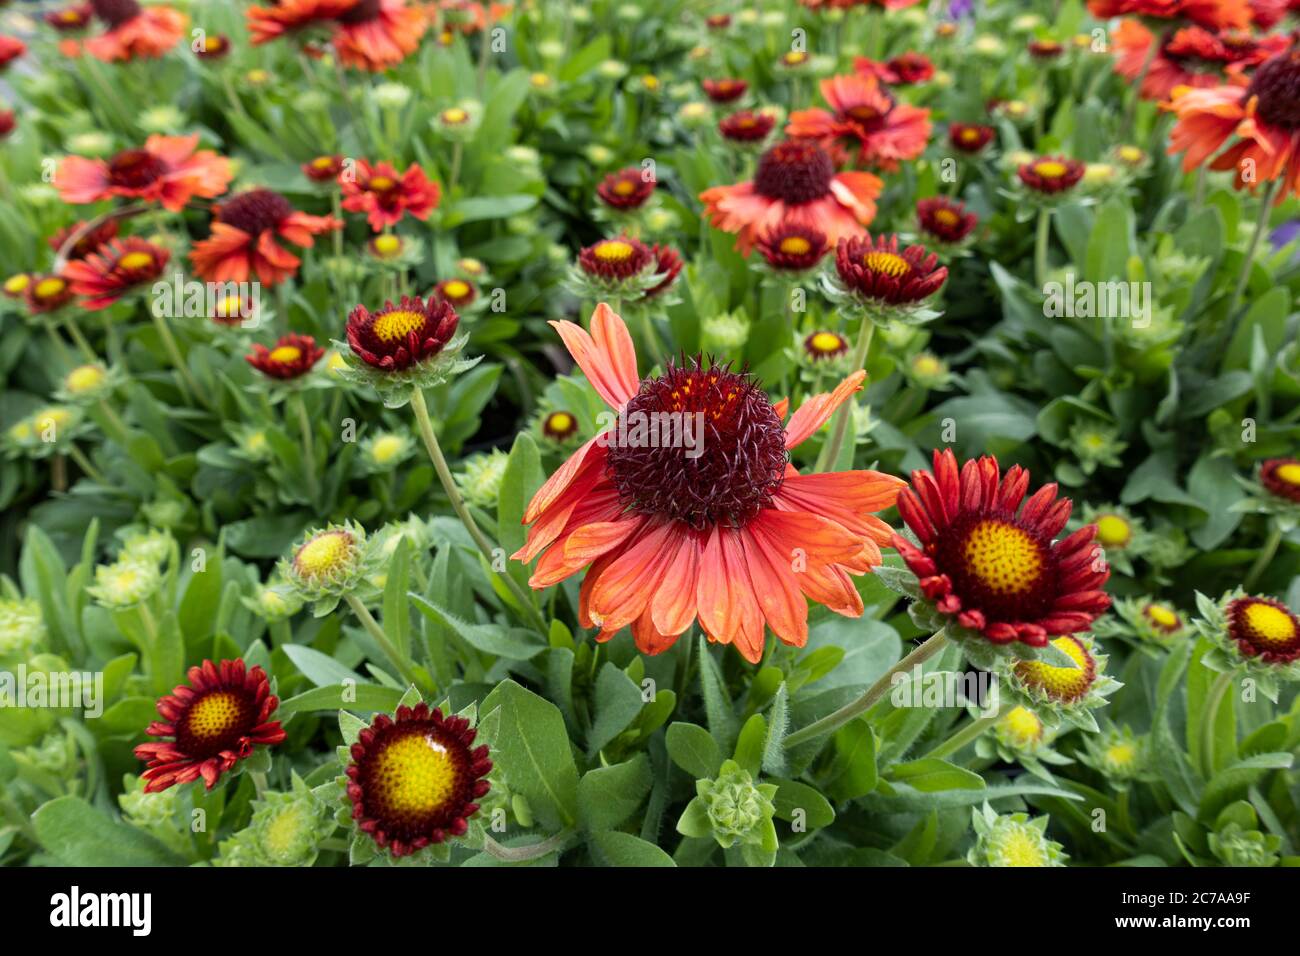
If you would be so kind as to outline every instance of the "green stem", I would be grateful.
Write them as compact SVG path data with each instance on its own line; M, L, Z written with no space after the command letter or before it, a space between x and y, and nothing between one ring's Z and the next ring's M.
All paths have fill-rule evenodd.
M378 645L396 668L408 685L412 684L423 686L415 672L410 661L391 641L363 603L354 594L347 594L346 599L349 606L360 621L367 632Z
M1281 179L1279 178L1271 181L1266 185L1260 203L1260 208L1253 233L1249 243L1241 271L1226 313L1226 321L1231 322L1247 286L1261 240L1267 230L1273 199Z
M319 488L315 465L313 429L301 391L295 393L292 400L298 416L301 435L301 439L309 498L312 504L316 504L319 493Z
M418 386L412 389L411 404L422 440L452 508L491 567L496 556L494 546L481 530L468 509L457 487L433 430L423 392ZM529 596L507 571L498 575L521 609L530 619L532 624L544 634L550 630Z
M166 319L154 313L153 318L155 326L172 363L179 375L182 382L182 389L190 399L199 399L201 392L185 363L175 339L167 325Z
M854 412L854 400L851 395L835 413L831 435L824 446L814 469L819 472L829 471L835 467L843 447ZM852 358L851 367L854 371L865 368L875 327L875 323L869 314L863 313L856 347Z
M1035 267L1035 278L1040 289L1044 288L1046 284L1048 271L1048 252L1050 240L1050 229L1051 213L1049 208L1045 206L1039 209L1036 234L1034 259Z
M1283 536L1281 528L1275 523L1272 527L1261 551L1244 579L1243 588L1247 593L1253 593L1254 586L1265 569L1275 556Z
M1205 780L1209 780L1214 775L1215 763L1214 747L1217 718L1223 699L1231 683L1233 674L1230 670L1219 674L1208 694L1205 709L1202 716L1202 761Z
M98 402L97 407L107 424L106 430L112 439L125 446L129 432L126 425L106 399L102 399Z
M83 472L87 476L97 483L102 485L107 484L102 474L76 445L69 443L68 448L68 454Z
M946 633L941 629L912 651L883 675L863 694L843 707L786 737L783 742L784 748L789 749L833 732L863 714L882 698L891 687L893 675L905 672L929 659L947 647Z
M968 722L960 729L926 753L924 758L942 758L956 753L990 729L998 720L999 714L977 718Z
M448 197L452 196L457 184L461 167L463 151L463 143L458 138L453 145L452 157L446 192Z
M70 337L88 360L93 363L98 361L98 356L84 336L73 319L65 313L63 317L63 323L68 332Z
M657 364L662 365L666 357L666 352L655 327L655 318L649 309L641 309L641 318L645 340L645 346L652 360L652 365Z
M570 827L540 842L520 847L507 847L495 841L491 836L485 835L484 849L491 857L506 862L524 862L539 859L551 853L562 850L576 832Z

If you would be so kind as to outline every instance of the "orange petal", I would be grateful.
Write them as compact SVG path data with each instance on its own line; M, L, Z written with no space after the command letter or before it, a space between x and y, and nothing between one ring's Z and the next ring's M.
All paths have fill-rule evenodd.
M832 392L815 395L806 400L793 415L786 427L786 438L785 445L787 449L796 447L817 431L831 416L841 404L862 388L862 384L866 377L865 371L859 370L850 375Z

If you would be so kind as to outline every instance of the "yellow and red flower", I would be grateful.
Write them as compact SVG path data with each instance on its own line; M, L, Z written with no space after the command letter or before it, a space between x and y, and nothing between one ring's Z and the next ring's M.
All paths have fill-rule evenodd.
M1080 182L1086 170L1085 164L1077 160L1061 156L1046 156L1037 158L1018 167L1017 174L1021 182L1034 192L1045 195L1054 195L1068 191Z
M594 388L619 417L618 425L588 441L545 482L525 511L528 541L513 557L527 563L541 555L530 579L531 587L545 589L588 567L579 593L579 621L583 627L600 627L598 640L605 641L630 624L637 647L647 655L663 652L697 619L709 640L732 644L752 663L763 656L765 624L785 643L803 647L807 639L807 597L851 618L864 609L850 575L865 573L881 562L880 547L892 533L873 513L891 507L903 482L873 471L800 475L789 463L788 452L815 433L860 387L865 375L860 369L829 394L814 395L782 426L786 402L775 406L747 374L696 359L679 366L670 361L662 376L640 380L632 337L622 319L602 302L591 318L591 334L571 322L551 322ZM691 458L685 449L651 448L627 430L663 414L702 415L701 454ZM791 555L803 555L799 573L792 570Z
M276 0L270 7L250 7L244 14L252 45L260 45L301 30L322 24L346 13L356 5L357 0Z
M396 306L390 301L374 314L360 304L349 314L346 329L347 339L354 353L368 365L383 372L398 372L436 356L452 338L458 326L459 318L454 308L446 302L403 296Z
M118 220L114 218L106 218L80 236L68 249L64 258L68 260L82 259L88 254L99 251L110 240L117 237L119 230ZM58 253L72 237L87 227L87 221L79 220L73 224L57 231L49 240L50 248Z
M1137 16L1149 20L1191 23L1213 30L1232 29L1243 29L1249 26L1253 14L1247 0L1088 0L1088 9L1099 21L1121 16Z
M394 719L380 713L371 726L361 730L350 750L351 760L345 771L349 781L346 790L358 828L397 858L466 833L469 819L480 809L477 801L491 790L487 776L492 768L488 746L473 747L477 732L467 720L421 703L413 707L399 706Z
M190 256L195 272L203 279L216 282L246 282L252 274L264 285L274 285L295 274L302 261L275 241L279 237L301 247L313 247L314 236L342 226L342 222L330 216L314 216L295 210L282 195L267 189L253 189L237 194L214 206L210 237L194 244Z
M71 5L46 12L43 17L44 22L59 32L71 32L83 29L88 25L93 14L93 9L89 3Z
M477 294L477 290L473 284L463 279L453 278L439 281L433 291L433 297L440 301L446 302L458 310L466 307L475 301Z
M668 290L676 280L683 267L683 262L678 252L672 247L665 244L655 244L649 248L654 261L653 273L661 277L656 283L645 289L642 299L648 299L655 298Z
M638 167L629 167L608 175L596 186L597 195L606 205L615 210L624 211L639 208L652 196L656 186L656 178L646 178L642 169Z
M700 83L707 97L715 103L731 103L742 97L748 89L748 83L744 80L732 78L726 78L718 80L704 79Z
M336 179L343 168L343 156L335 154L318 156L306 163L302 164L301 168L306 176L314 182L324 182Z
M1268 664L1285 665L1300 660L1300 621L1284 604L1268 597L1245 596L1231 601L1226 607L1227 635L1244 657Z
M785 131L788 136L798 139L811 139L829 149L857 146L857 164L874 166L887 171L896 171L900 160L914 159L924 151L931 131L928 109L898 103L874 75L851 74L826 78L820 85L821 92L831 111L816 108L792 112Z
M179 11L167 6L156 5L144 7L134 0L89 0L94 13L108 28L105 33L86 39L84 44L86 52L97 59L107 62L160 57L173 48L183 37L189 18Z
M1147 63L1147 72L1139 92L1145 99L1166 100L1179 87L1210 88L1234 81L1225 72L1253 68L1288 47L1287 37L1277 35L1255 37L1244 31L1225 31L1216 33L1194 26L1182 28L1162 43L1148 64L1151 43L1157 42L1154 34L1137 20L1124 20L1115 33L1116 58L1114 71L1129 80L1136 81Z
M159 699L157 709L163 720L151 723L145 731L150 736L172 738L135 747L135 755L149 764L144 772L145 792L157 792L201 778L210 791L221 775L252 754L256 745L276 745L287 737L279 722L270 719L280 701L271 693L267 675L259 665L247 669L243 660L222 660L218 666L209 660L188 670L188 684L178 685L172 693Z
M39 314L54 311L71 301L75 295L67 278L53 275L31 275L23 289L23 294L29 310L34 314Z
M956 201L940 196L919 200L917 206L917 216L921 230L928 236L940 242L950 245L960 243L970 235L978 224L978 217L973 213L967 211L964 203Z
M759 159L753 179L736 185L712 187L699 195L712 226L737 235L737 246L746 256L759 238L781 223L810 227L824 233L828 243L863 234L876 215L876 201L884 186L876 175L863 171L837 172L830 155L813 141L787 140L768 149Z
M949 143L960 152L973 155L982 152L994 138L996 134L995 128L987 125L954 122L949 125L948 134Z
M62 161L55 173L55 185L64 201L73 204L88 204L116 197L124 197L159 203L171 212L180 211L193 197L214 198L225 191L233 175L229 160L209 150L197 150L199 135L172 137L153 135L147 139L143 148L126 150L106 160L69 156Z
M252 344L252 351L244 357L250 365L268 377L281 380L290 380L299 378L310 372L312 368L325 354L324 348L317 346L313 336L290 333L279 338L272 349L258 343Z
M170 257L169 250L138 237L129 237L123 240L112 239L97 252L89 253L82 258L69 261L64 268L64 276L70 281L72 293L86 297L82 305L89 310L99 310L112 305L130 291L155 280L161 275Z
M839 358L847 354L850 344L845 337L835 332L822 330L812 333L804 339L804 350L810 360L816 362L827 361Z
M959 469L952 450L934 451L933 472L913 470L911 487L898 495L899 514L919 540L919 546L898 534L892 541L918 580L922 592L940 614L1000 645L1016 641L1042 648L1052 636L1086 631L1111 602L1102 589L1110 572L1098 559L1094 525L1085 526L1062 540L1055 540L1068 521L1072 506L1069 499L1057 499L1055 483L1043 486L1024 503L1030 474L1016 464L1002 478L997 460L991 456L969 460Z
M881 235L874 239L868 234L863 237L855 237L841 240L836 247L835 258L836 273L845 290L856 298L884 305L910 307L918 304L936 293L948 278L948 268L939 264L937 256L920 245L910 245L900 252L898 235Z
M340 176L339 181L343 196L343 208L352 212L365 212L372 230L378 232L397 223L408 214L421 221L426 220L440 202L440 190L437 184L429 179L419 165L413 163L400 175L390 163L380 161L373 166L363 159L357 161L354 176Z
M1014 666L1015 676L1032 692L1058 704L1068 705L1084 698L1096 680L1098 672L1097 662L1088 646L1080 639L1070 634L1052 639L1051 644L1074 661L1074 667L1056 666L1041 660L1020 660Z
M742 110L731 114L719 121L718 129L724 139L739 143L760 143L768 138L775 126L775 118L767 113L748 110Z
M759 237L755 245L769 267L780 272L802 272L815 267L831 249L825 234L811 226L782 221Z
M416 50L428 24L424 11L417 6L408 6L406 0L356 0L348 10L334 17L336 28L331 40L342 64L380 73L399 63Z
M12 36L0 34L0 71L6 70L12 61L24 55L27 50L26 44L21 40Z
M1027 46L1028 51L1033 60L1048 61L1059 59L1065 52L1065 48L1060 42L1049 39L1032 39Z
M216 60L225 58L231 52L231 45L229 37L223 34L213 34L205 37L200 47L194 51L198 58L204 60Z
M880 62L864 57L857 57L854 61L854 70L861 74L872 76L889 85L914 85L926 82L933 77L935 69L931 60L923 54L913 51L907 51L886 61Z
M576 435L579 429L578 419L572 413L562 410L556 410L546 415L542 422L541 427L543 435L552 440L561 443Z
M1267 491L1281 498L1300 504L1300 460L1288 457L1265 460L1261 465L1259 474L1260 482Z
M1184 152L1183 167L1190 172L1232 141L1208 166L1215 170L1234 170L1237 189L1281 179L1282 188L1276 191L1279 204L1290 193L1300 194L1300 48L1293 47L1258 66L1248 86L1175 91L1171 107L1178 119L1170 134L1169 153ZM1242 175L1248 167L1253 171L1251 176Z

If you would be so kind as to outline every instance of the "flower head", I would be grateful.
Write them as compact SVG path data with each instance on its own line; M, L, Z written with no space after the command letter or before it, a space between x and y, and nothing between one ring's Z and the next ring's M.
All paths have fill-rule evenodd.
M54 311L70 302L76 294L67 278L63 276L47 275L31 275L25 286L24 295L29 310L35 315Z
M1277 458L1265 460L1260 466L1259 475L1260 482L1267 491L1277 497L1300 505L1300 461L1295 458Z
M1017 172L1020 181L1035 193L1051 196L1069 191L1082 180L1086 169L1085 164L1071 158L1056 156L1058 157L1039 157L1018 167Z
M562 443L566 442L577 434L579 429L579 423L575 415L565 410L554 410L545 416L540 423L543 436L557 443Z
M992 142L996 135L996 130L991 126L976 124L954 122L949 125L948 132L948 140L951 145L960 152L971 155L980 153Z
M874 239L869 235L840 240L835 252L835 270L838 281L828 282L828 288L836 298L879 313L881 317L902 320L922 320L934 314L923 309L924 303L942 287L948 277L948 268L940 264L937 256L920 245L911 245L900 251L898 235L879 235Z
M863 234L876 215L876 199L884 188L881 180L870 172L837 172L830 155L814 142L791 139L771 147L760 156L752 180L731 186L717 186L699 195L712 226L737 235L737 246L746 256L760 237L779 225L797 225L823 232L828 243Z
M731 78L719 79L721 80L705 79L701 81L701 85L706 95L712 101L718 103L731 103L745 95L749 85L743 80Z
M426 302L418 297L402 297L399 303L386 302L383 308L373 313L359 304L349 315L347 325L347 339L353 353L371 367L387 372L401 371L437 356L452 340L458 327L459 318L454 308L446 302Z
M432 294L433 298L439 301L447 303L456 309L463 309L473 304L477 296L477 290L473 284L463 279L453 278L440 281L435 287Z
M474 746L477 733L464 716L443 716L442 710L420 703L413 707L399 706L393 719L381 713L370 726L361 730L350 747L346 791L358 829L397 858L466 834L470 820L479 809L479 801L491 789L487 777L492 768L487 745Z
M972 809L972 815L976 836L975 844L968 853L967 860L974 866L997 867L1049 867L1064 866L1067 858L1060 844L1046 838L1047 816L1030 819L1025 812L999 816L986 803L982 809Z
M74 156L66 157L56 170L54 182L63 200L68 203L83 204L119 197L159 203L169 211L178 212L193 198L212 198L224 193L233 175L230 161L209 150L197 150L199 135L172 137L157 135L149 136L142 148L124 150L107 159L90 159Z
M761 235L755 244L768 267L780 273L799 273L808 271L816 267L830 250L826 235L814 227L782 221Z
M597 194L602 202L611 209L625 211L640 208L653 195L657 180L652 175L648 178L640 167L630 167L606 176L596 187Z
M812 435L861 386L862 371L850 376L832 394L812 396L782 427L781 415L748 374L696 358L680 365L670 362L661 376L639 380L634 347L624 322L603 303L592 316L592 334L569 322L552 323L593 386L620 417L616 426L585 443L538 491L525 512L529 540L513 557L526 562L541 556L529 582L535 588L549 587L590 565L581 590L579 616L583 626L599 626L602 642L629 625L640 650L653 654L668 648L697 618L709 639L734 644L752 662L762 657L765 624L786 642L801 647L807 639L807 596L848 617L861 613L861 600L849 577L877 566L887 526L871 513L891 505L901 481L872 471L800 475L789 465L787 452ZM645 435L646 421L663 421L666 414L695 432L695 439L652 448ZM806 556L803 572L792 573L788 549L800 548Z
M107 62L132 60L138 58L157 58L171 50L182 38L188 22L186 15L170 7L159 5L145 7L134 0L88 0L96 16L108 29L102 34L85 40L85 50L97 59Z
M302 170L307 177L315 182L324 182L336 180L343 168L343 156L335 154L317 156L306 163L302 164Z
M315 602L315 614L321 616L334 608L340 600L358 589L371 572L375 555L373 545L360 525L347 522L341 525L331 524L307 533L294 548L290 558L280 560L278 573L303 602Z
M160 572L157 564L130 556L126 556L111 564L97 566L95 573L95 584L87 586L87 592L99 605L112 609L123 609L136 606L153 595L161 584Z
M277 339L274 347L269 349L258 343L252 344L252 351L244 357L250 365L270 378L281 380L297 379L309 373L314 365L324 356L326 350L317 346L314 337L290 333Z
M1247 594L1239 587L1216 602L1201 594L1197 594L1198 615L1194 622L1196 629L1216 645L1201 658L1204 665L1218 672L1241 671L1255 680L1264 696L1276 702L1280 683L1300 680L1300 618L1285 604L1270 597Z
M342 222L330 216L316 216L297 211L283 196L271 190L258 188L237 194L214 206L210 237L194 244L190 255L195 271L201 278L214 282L245 282L253 275L268 287L295 275L301 260L280 245L276 239L284 239L298 246L311 247L317 234L342 227Z
M163 720L152 722L146 730L147 735L171 739L137 745L135 755L149 764L144 773L145 791L151 793L201 778L210 791L221 775L252 754L256 745L276 745L287 736L278 721L270 720L279 703L261 666L247 668L243 660L235 659L214 664L210 659L188 670L188 683L177 686L172 693L159 699L157 709Z
M355 212L365 212L372 230L378 232L397 223L408 214L421 221L426 220L439 203L440 190L437 184L429 180L420 166L412 164L400 175L390 163L380 162L372 165L363 159L357 161L354 176L340 174L344 210Z
M419 47L420 40L428 26L428 20L422 6L408 5L407 0L355 0L347 10L333 17L334 29L331 39L340 61L343 65L380 73L401 62Z
M935 69L931 60L923 54L913 51L908 51L883 62L877 62L864 57L858 57L854 62L855 71L862 74L870 75L887 84L898 86L915 85L925 82L934 76Z
M170 257L169 250L137 237L129 237L123 240L113 239L97 253L87 254L84 258L68 262L64 268L64 275L69 280L72 293L86 297L83 306L89 310L103 309L115 303L129 292L153 282L161 275Z
M775 126L776 120L771 114L759 111L742 110L728 115L718 122L718 130L724 139L735 143L758 144L766 141Z
M1092 711L1106 704L1106 698L1122 686L1105 673L1106 656L1099 654L1091 637L1071 634L1053 638L1042 654L1034 659L1006 659L1001 666L1006 691L1015 700L1032 708L1045 719L1055 724L1062 720L1089 731L1098 729Z
M914 159L924 151L931 129L928 110L897 102L888 89L873 75L854 74L832 77L821 81L821 93L832 110L812 109L792 112L785 133L792 138L815 140L827 149L856 148L858 163L890 171L898 170L900 161Z
M71 225L57 231L49 240L50 248L57 253L63 252L63 258L69 261L83 259L88 255L99 251L111 240L117 237L119 230L119 221L114 218L107 218L92 226L88 223L80 220ZM75 237L77 237L65 251L64 247Z
M44 644L47 632L44 623L40 603L35 599L0 597L0 660L15 658L25 659Z
M967 239L978 224L978 217L973 213L967 211L963 203L939 196L918 200L917 207L917 216L921 230L931 240L949 246L956 245Z

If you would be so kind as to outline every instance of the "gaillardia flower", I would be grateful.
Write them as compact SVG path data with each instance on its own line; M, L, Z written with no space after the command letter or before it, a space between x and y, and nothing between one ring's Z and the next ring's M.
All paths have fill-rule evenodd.
M1047 653L1035 659L1006 659L1001 666L1004 688L1011 698L1032 708L1047 721L1054 724L1062 720L1086 730L1095 731L1098 727L1091 711L1106 705L1106 698L1122 686L1104 672L1108 657L1097 653L1092 637L1071 634L1051 639Z
M1300 681L1300 620L1292 609L1280 601L1266 596L1248 595L1239 587L1216 602L1197 592L1198 617L1194 621L1196 629L1216 645L1200 659L1209 669L1220 672L1242 671L1255 680L1261 693L1273 702L1277 702L1280 682Z
M311 336L290 333L279 338L272 349L258 343L252 344L252 351L244 357L249 364L268 377L281 380L292 380L306 375L325 353L324 349L316 345L315 339Z
M357 827L397 858L466 834L469 820L480 809L478 801L491 790L487 776L492 768L487 745L474 746L477 733L465 716L443 715L441 709L422 703L398 707L394 719L380 713L371 725L361 730L350 747L346 791Z
M732 103L744 95L748 88L748 84L744 80L727 78L718 80L706 79L701 81L702 88L710 100L717 103Z
M0 33L0 71L6 70L12 62L25 54L27 50L26 44L19 38Z
M425 12L421 7L407 4L407 0L354 0L348 10L334 17L335 30L332 36L332 43L342 64L374 72L381 72L401 62L417 49L428 24Z
M409 401L412 387L431 387L476 364L480 359L461 359L460 354L468 337L468 333L457 334L460 317L448 301L405 296L396 304L387 300L383 308L373 312L359 304L348 316L346 335L349 348L344 350L341 343L334 343L343 355L346 367L339 370L341 376L353 383L374 386L388 407L399 407Z
M699 195L712 226L737 235L737 246L746 256L759 238L781 224L798 225L823 232L828 243L863 234L876 215L876 201L884 186L880 179L868 171L837 172L829 153L811 141L789 140L771 147L759 158L753 179L736 185L712 187Z
M938 614L998 645L1018 641L1033 647L1045 647L1050 637L1084 631L1110 606L1103 588L1110 570L1097 564L1094 526L1087 526L1059 541L1054 540L1070 518L1071 500L1057 499L1055 483L1044 486L1024 502L1030 474L1016 464L1002 478L997 460L991 456L966 461L960 470L952 450L934 451L932 472L913 470L911 486L898 496L899 513L916 537L916 543L896 534L892 541L919 582L920 591Z
M400 176L391 164L382 161L373 166L364 159L356 161L355 176L340 175L344 209L353 212L365 212L372 230L378 232L397 224L407 213L423 222L439 204L440 192L438 185L430 180L419 165L411 164Z
M1035 193L1046 196L1051 196L1069 191L1082 179L1086 170L1085 164L1072 158L1059 157L1040 157L1019 166L1017 172L1020 181Z
M311 247L317 234L342 227L342 222L330 216L316 216L297 211L283 196L271 190L258 188L237 194L214 206L210 237L194 244L190 256L197 276L212 282L246 282L252 274L264 285L274 285L295 274L302 260L283 248L276 240L282 238L299 246Z
M821 92L832 111L814 109L795 111L790 116L785 134L795 139L812 139L833 152L846 143L856 146L858 164L872 166L888 171L897 171L900 160L914 159L924 151L931 129L928 110L896 102L893 95L872 75L853 74L827 78L821 82Z
M949 143L960 152L970 155L978 154L984 150L994 138L996 134L994 127L978 124L953 122L949 125L948 132Z
M991 867L1063 867L1067 858L1060 844L1047 838L1046 831L1049 820L1047 816L1030 819L1027 813L1017 813L1000 816L986 803L982 809L972 809L972 816L977 841L967 853L967 860L972 866Z
M934 76L935 69L931 60L923 54L913 51L908 51L883 62L874 61L865 57L857 57L854 62L855 72L873 76L879 80L890 85L914 85L926 82Z
M1245 31L1229 31L1218 33L1196 26L1184 27L1162 41L1137 20L1123 20L1115 32L1115 72L1133 83L1147 70L1140 89L1142 98L1164 101L1178 88L1208 88L1224 85L1227 81L1226 70L1230 67L1251 68L1288 47L1287 37L1279 35L1255 37ZM1158 44L1154 54L1150 48L1152 43Z
M787 643L801 647L807 640L807 597L845 616L858 616L864 607L849 574L862 574L881 562L879 546L888 540L889 527L872 513L892 506L902 482L873 471L800 475L788 462L788 451L810 437L860 387L865 374L858 370L830 393L811 396L783 428L781 413L746 373L696 359L680 366L670 362L661 377L639 380L633 341L622 319L602 302L591 317L591 334L571 322L552 323L589 381L618 416L617 425L586 442L539 490L525 511L528 541L513 557L526 563L541 555L529 583L535 588L550 587L589 566L580 591L579 620L583 627L599 627L602 642L629 625L639 650L652 655L667 649L697 619L710 640L734 644L751 663L762 658L765 624ZM650 447L645 424L675 416L697 436L691 447ZM791 571L794 548L803 555L801 572Z
M24 295L29 310L34 314L40 314L50 312L62 307L72 300L75 294L68 279L62 276L44 275L33 275L25 286Z
M850 345L845 337L835 332L822 330L811 333L803 339L803 349L807 358L814 363L833 361L847 355Z
M922 232L930 239L946 246L954 246L961 243L968 238L978 224L978 217L973 213L967 211L963 203L939 196L918 200L916 209L919 226Z
M911 245L900 251L898 237L881 235L874 239L868 234L840 240L835 252L835 277L826 278L827 291L835 300L871 312L875 318L911 322L925 321L935 314L922 306L942 287L948 276L948 268L940 264L937 256L920 245Z
M767 266L778 272L787 273L805 272L817 266L829 251L830 247L825 234L814 227L782 221L761 235L755 243Z
M170 7L158 5L143 6L135 0L88 0L96 16L108 27L105 33L89 38L85 42L86 51L92 56L105 62L124 61L140 58L155 58L164 55L183 37L188 18L182 13Z
M201 778L210 791L221 775L252 754L256 745L276 745L287 737L279 722L270 719L280 701L271 691L267 675L259 665L248 669L242 660L222 660L218 666L209 660L188 670L188 684L178 685L172 693L159 699L156 707L163 720L151 723L145 732L150 736L172 738L135 747L135 755L149 764L144 772L145 792L156 792Z
M642 169L638 167L629 167L607 176L597 185L596 192L602 202L613 210L626 211L642 207L653 194L657 181L652 177L647 179Z
M1269 493L1300 505L1300 460L1293 458L1276 458L1264 461L1259 469L1259 481Z
M79 236L65 252L64 258L69 261L83 258L92 253L97 252L112 239L117 238L119 231L119 221L114 218L108 218L88 229L88 222L80 220L71 225L57 231L49 240L49 246L57 253L63 250L66 243L75 236Z
M542 434L547 438L557 443L564 443L576 435L579 429L579 423L575 415L565 410L555 410L546 415L541 422Z
M315 182L324 182L335 180L343 168L343 156L336 154L318 156L306 163L302 164L301 168L306 176Z
M315 602L314 614L319 617L331 611L340 600L362 587L366 577L373 572L375 550L363 527L350 521L340 525L330 524L324 528L309 531L294 549L290 558L280 560L278 567L279 574L304 602Z
M477 291L474 285L463 279L453 278L440 281L433 290L433 298L445 302L457 309L464 309L474 302L477 296Z
M767 113L748 110L742 110L729 115L720 120L718 126L719 132L724 139L735 143L756 144L764 142L775 127L775 118Z
M120 197L159 203L169 211L178 212L193 198L212 198L224 193L233 175L229 161L208 150L197 150L199 135L178 137L149 136L143 148L122 151L107 160L67 156L56 169L54 183L64 201L73 204L85 204Z
M669 247L649 246L626 234L601 240L580 250L570 276L570 282L575 291L584 296L599 297L639 298L653 294L651 290L663 291L674 280L682 265L679 256Z
M88 254L84 258L68 262L64 268L64 276L70 281L72 293L86 297L82 307L90 310L103 309L113 304L130 291L152 282L161 275L170 257L169 250L137 237L130 237L124 240L113 239L97 253Z
M1121 16L1136 16L1151 21L1163 21L1167 23L1190 22L1213 30L1246 29L1253 18L1248 0L1088 0L1088 9L1099 21Z

